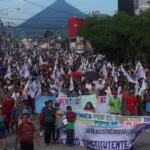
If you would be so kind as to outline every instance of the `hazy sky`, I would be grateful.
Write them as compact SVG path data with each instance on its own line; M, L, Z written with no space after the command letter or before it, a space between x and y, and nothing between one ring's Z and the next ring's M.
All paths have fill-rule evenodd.
M32 5L28 3L23 0L0 0L0 18L4 23L11 22L15 24L13 25L17 24L17 25L23 22L30 17L44 9L37 6ZM87 12L86 13L97 10L104 14L107 14L112 15L117 9L117 0L65 0L69 3L83 12ZM28 0L30 1L41 5L46 7L56 1L54 0ZM4 11L2 11L2 9L7 8L10 7L12 7ZM20 11L18 11L14 8L20 8Z

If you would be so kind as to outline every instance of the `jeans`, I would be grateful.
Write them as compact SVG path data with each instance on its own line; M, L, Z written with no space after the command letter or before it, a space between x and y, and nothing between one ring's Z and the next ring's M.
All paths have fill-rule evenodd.
M74 143L74 130L66 130L67 136L67 144L69 145L73 145Z
M20 144L20 146L21 150L34 150L34 146L33 142L31 143L29 143L21 141Z
M44 122L45 138L44 136L44 139L46 144L49 144L51 140L51 136L52 136L52 140L55 141L55 127L54 122Z

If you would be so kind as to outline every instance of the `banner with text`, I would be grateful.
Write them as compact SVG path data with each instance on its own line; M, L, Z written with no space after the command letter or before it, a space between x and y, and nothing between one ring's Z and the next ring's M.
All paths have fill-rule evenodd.
M63 110L66 110L66 107L69 105L73 107L71 108L75 111L80 111L84 110L85 105L86 107L87 102L91 102L93 105L97 113L109 113L110 111L110 107L108 105L109 97L107 96L100 96L96 97L96 95L86 95L84 96L77 97L73 97L59 96L61 97L57 98L57 102L60 104L60 108Z
M110 128L103 126L105 127L96 127L92 125L82 124L75 124L75 130L74 145L81 146L89 147L93 149L110 150L121 150L130 149L134 144L138 135L140 134L142 130L150 128L150 124L144 124L134 127L108 127ZM60 141L59 139L60 144L66 144L66 135L65 131L62 130L61 132Z

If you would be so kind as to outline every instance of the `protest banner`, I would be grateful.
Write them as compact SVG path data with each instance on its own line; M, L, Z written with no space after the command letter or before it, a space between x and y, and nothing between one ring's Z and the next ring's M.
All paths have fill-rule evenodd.
M36 113L40 113L41 111L45 106L45 102L49 100L51 100L55 103L53 104L55 105L56 98L51 96L38 96L36 97L35 98L35 111Z
M84 109L87 103L90 102L91 102L94 108L96 108L97 98L96 100L96 95L86 95L84 96L80 96L79 98L80 104L80 108L83 109Z
M77 115L77 119L75 125L75 132L74 145L81 146L89 147L93 149L97 149L114 150L118 149L119 150L126 149L130 149L133 145L135 142L137 137L141 132L142 131L146 129L150 129L150 117L142 117L138 116L134 117L130 116L107 115L102 115L94 113L76 113ZM61 130L61 135L59 140L60 144L66 144L66 134L64 130ZM133 123L128 126L128 124L124 124L123 127L120 123L121 121L126 123L128 122L132 123L133 122L137 122L136 127ZM93 124L96 121L104 121L103 125Z
M135 121L144 123L145 122L144 119L146 117L142 116L123 116L119 115L103 114L94 113L80 112L81 113L76 112L77 118L77 119L82 120L86 119L91 120L107 121L117 121L121 122L130 121L132 122ZM148 116L147 119L149 118Z
M67 106L71 106L73 110L76 110L80 108L79 98L77 97L68 97L64 98L66 97L60 97L62 98L58 98L57 101L60 105L60 108L64 111L65 111Z
M96 108L95 108L97 113L109 113L110 111L110 107L108 105L109 97L107 96L99 96L98 95L97 100Z
M115 128L95 127L91 125L81 124L75 124L75 132L74 145L81 146L89 147L93 149L110 150L116 150L116 149L120 150L127 149L129 150L134 144L138 135L140 134L142 130L150 128L150 124L145 124L135 127L117 127ZM61 131L61 135L59 140L60 144L66 144L66 135L64 131Z
M66 110L66 107L69 105L73 107L71 108L75 111L80 111L84 110L85 106L88 103L86 102L91 102L93 105L97 113L105 114L106 113L110 113L110 107L108 106L108 102L110 97L106 96L100 96L96 97L96 95L88 95L76 97L68 97L64 94L60 92L58 99L57 97L57 101L60 105L60 107L62 110Z

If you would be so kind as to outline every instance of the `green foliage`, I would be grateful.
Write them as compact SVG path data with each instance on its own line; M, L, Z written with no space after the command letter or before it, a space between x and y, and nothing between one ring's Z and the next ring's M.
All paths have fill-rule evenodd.
M91 15L87 18L86 23L81 29L79 33L79 35L89 39L92 43L93 47L95 48L95 52L98 52L106 55L109 60L114 61L119 61L124 62L130 60L134 61L138 59L140 59L145 62L147 61L150 55L150 10L147 11L143 12L142 11L139 15L129 16L124 13L117 13L111 17L105 17L101 18L100 15Z
M53 36L53 33L51 31L47 30L46 30L43 35L44 38L48 38L49 36Z

